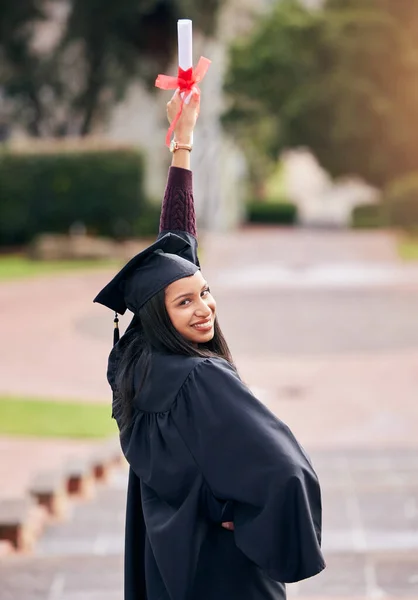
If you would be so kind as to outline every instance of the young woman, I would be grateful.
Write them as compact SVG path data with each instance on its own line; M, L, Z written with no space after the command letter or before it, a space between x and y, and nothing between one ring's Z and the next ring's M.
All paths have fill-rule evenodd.
M113 391L113 414L119 426L122 450L130 466L126 522L125 570L125 600L277 600L285 598L285 584L318 574L325 566L321 551L321 500L319 484L310 460L289 429L259 402L239 377L218 322L215 299L199 267L190 165L191 136L199 112L199 95L194 95L190 103L185 105L175 131L176 141L161 214L160 233L156 242L132 259L94 299L122 315L128 307L135 315L126 332L113 348L109 358L108 379ZM170 123L178 109L180 100L177 92L166 107Z

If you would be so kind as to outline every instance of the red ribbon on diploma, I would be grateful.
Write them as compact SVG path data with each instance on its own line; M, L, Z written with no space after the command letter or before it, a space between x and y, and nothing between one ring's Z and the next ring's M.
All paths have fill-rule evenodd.
M175 77L159 74L155 82L155 86L163 90L175 89L179 88L180 92L191 92L194 86L200 94L200 91L197 85L204 77L211 63L209 59L200 56L197 66L184 70L179 67L177 77ZM172 134L181 115L184 103L184 99L182 98L180 108L178 112L175 116L167 132L166 139L166 144L169 148Z

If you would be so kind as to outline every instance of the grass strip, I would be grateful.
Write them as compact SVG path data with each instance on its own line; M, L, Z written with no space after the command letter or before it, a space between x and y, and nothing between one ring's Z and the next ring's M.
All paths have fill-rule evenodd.
M16 255L4 255L0 257L0 281L5 281L24 278L30 278L42 275L51 275L72 272L117 267L121 266L122 262L118 260L85 260L39 261L34 261L22 256Z
M111 405L85 402L56 401L4 396L0 396L0 434L6 435L67 438L103 438L117 433L117 427L115 422L111 417Z
M398 251L399 255L403 260L408 261L418 261L418 237L403 236L398 239Z

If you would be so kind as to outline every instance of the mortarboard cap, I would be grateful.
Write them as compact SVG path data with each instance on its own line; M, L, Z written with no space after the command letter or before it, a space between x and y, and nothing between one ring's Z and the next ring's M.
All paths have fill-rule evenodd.
M181 236L171 233L167 233L161 237L154 243L131 259L99 293L93 300L107 307L120 314L124 314L128 307L135 315L148 300L171 283L181 278L194 275L200 268L188 259L195 257L195 249L191 243ZM117 314L114 322L117 329Z

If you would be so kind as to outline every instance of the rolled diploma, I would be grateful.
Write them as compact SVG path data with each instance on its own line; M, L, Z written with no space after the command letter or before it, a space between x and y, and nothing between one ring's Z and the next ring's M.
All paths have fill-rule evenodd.
M179 19L178 22L178 53L179 67L185 70L193 67L192 36L192 21L189 19Z
M192 21L189 19L180 19L177 24L178 34L178 55L179 67L185 71L193 66L192 31ZM184 101L187 105L189 103L192 93L191 91L185 99L184 97L184 93L181 94ZM193 142L193 134L192 136L192 144Z
M191 67L193 67L193 28L191 19L179 19L177 22L177 37L179 53L179 67L185 71ZM192 92L184 99L184 91L181 95L187 105L188 104L192 95ZM191 141L193 145L193 133Z

